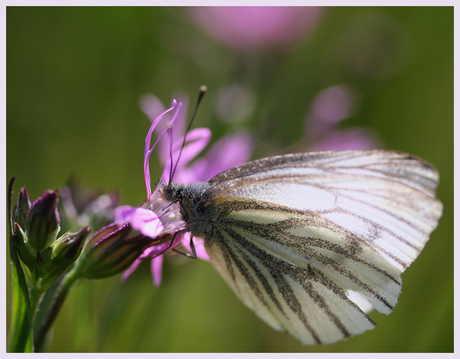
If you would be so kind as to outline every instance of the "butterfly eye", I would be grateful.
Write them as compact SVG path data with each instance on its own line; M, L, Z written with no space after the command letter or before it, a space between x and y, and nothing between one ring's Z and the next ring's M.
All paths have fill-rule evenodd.
M167 201L172 201L173 195L173 190L170 184L166 185L168 186L165 186L163 191L164 197Z
M163 191L163 195L166 200L169 201L173 202L182 200L182 190L177 185L173 184L168 184L164 186Z

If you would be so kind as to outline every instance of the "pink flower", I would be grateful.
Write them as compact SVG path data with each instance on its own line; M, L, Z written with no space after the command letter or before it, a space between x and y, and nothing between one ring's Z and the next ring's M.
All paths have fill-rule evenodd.
M182 102L173 101L172 107L166 110L160 101L154 95L147 95L141 101L141 107L151 120L152 124L149 130L145 141L144 160L144 173L147 196L147 200L141 207L121 206L115 210L116 223L129 223L136 230L149 237L154 238L168 235L175 236L173 244L168 241L154 247L148 248L123 275L123 281L135 270L143 259L151 258L151 269L155 287L160 285L162 274L163 252L173 249L180 244L191 252L190 243L192 239L189 232L180 232L186 229L186 224L181 218L178 203L171 204L163 200L158 191L162 184L171 180L180 184L202 181L206 181L222 171L248 161L252 152L249 134L242 131L225 137L214 144L206 156L192 162L210 141L211 131L206 128L199 128L189 131L184 144L187 103L187 98ZM152 193L150 181L149 158L158 143L158 156L164 168L157 187ZM209 261L202 239L194 237L193 241L197 257ZM157 141L150 147L152 134L156 133ZM183 149L178 161L182 145Z
M206 181L223 171L247 162L250 158L252 153L251 135L246 130L241 130L233 134L225 136L214 144L205 156L190 163L206 146L209 142L211 138L211 131L206 128L198 128L190 131L187 135L187 144L190 143L187 148L183 150L180 160L175 173L174 182L181 184L190 183L198 181ZM185 132L186 119L185 115L188 107L188 99L182 94L178 94L177 97L182 98L183 108L182 113L178 115L174 123L173 141L176 145L173 148L173 163L175 163L181 146L183 141L183 136ZM140 106L153 123L158 113L164 112L164 107L161 102L154 95L146 95L141 100ZM163 176L169 173L170 163L170 146L168 141L163 142L159 141L159 158L164 168ZM161 133L161 126L154 130L158 137Z
M339 85L323 89L315 98L306 123L305 132L303 143L309 151L336 150L365 149L381 148L380 142L374 132L367 128L357 127L349 129L338 129L340 122L346 119L354 114L357 100L354 91L348 85Z
M191 16L202 29L211 36L235 49L245 52L253 51L265 48L283 49L292 44L314 28L322 12L322 8L316 7L278 7L274 6L262 7L194 7L190 9Z

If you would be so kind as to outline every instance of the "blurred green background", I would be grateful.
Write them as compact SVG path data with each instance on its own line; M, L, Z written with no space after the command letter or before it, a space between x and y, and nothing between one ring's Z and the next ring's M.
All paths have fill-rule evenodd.
M444 215L423 252L402 277L404 283L397 307L389 317L374 311L371 316L378 325L375 329L343 342L324 346L302 346L290 335L271 329L239 301L210 263L173 256L166 258L162 286L153 288L148 263L144 263L123 285L119 276L97 281L80 283L70 294L55 324L50 350L56 352L453 352L453 7L345 8L326 8L319 16L317 26L291 47L281 50L240 51L211 38L193 21L188 8L141 8L8 7L7 12L7 178L16 177L15 198L20 187L27 186L32 201L47 189L57 189L73 174L81 178L85 186L121 190L123 204L137 205L145 199L142 165L144 140L149 123L137 104L144 93L153 93L168 105L177 90L186 91L194 102L200 85L207 84L208 90L194 126L211 128L214 139L243 126L250 129L255 139L254 159L282 153L301 140L307 114L317 93L328 87L341 84L351 85L360 99L353 115L342 124L343 128L365 126L374 130L385 148L409 152L432 162L440 172L439 198L444 203ZM245 87L253 102L243 117L224 120L216 105L222 89L234 84ZM152 164L152 176L160 175L160 168Z

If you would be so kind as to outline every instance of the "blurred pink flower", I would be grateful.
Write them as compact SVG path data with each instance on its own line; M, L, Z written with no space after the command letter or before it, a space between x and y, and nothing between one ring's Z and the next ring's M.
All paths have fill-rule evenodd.
M264 48L285 49L291 45L313 29L318 21L323 10L319 7L280 7L276 6L258 7L249 6L239 7L220 7L196 7L190 8L191 16L200 27L212 37L240 51L249 52Z
M336 130L331 133L320 141L312 145L309 149L311 151L340 150L372 149L381 148L381 145L373 131L365 128L352 128L354 129L342 130Z
M175 183L182 184L208 180L220 172L248 161L252 153L251 136L245 131L226 136L213 145L207 155L192 162L199 153L204 149L211 139L211 131L206 128L199 128L192 130L187 134L185 144L178 162L180 150L184 143L187 106L188 101L185 97L183 102L177 103L174 99L172 107L166 110L161 102L154 95L147 95L141 99L141 108L148 116L152 122L146 140L144 155L144 174L147 193L147 201L142 207L120 206L114 211L117 223L130 223L133 228L152 238L167 235L176 236L172 245L168 242L147 249L122 276L123 281L135 270L143 259L151 258L151 268L154 285L160 286L162 275L163 251L172 249L180 244L191 252L190 242L191 237L189 232L177 233L187 228L181 218L178 203L172 204L166 202L157 194L162 183L169 181L172 172L171 163L176 167L173 179ZM151 193L149 163L150 156L157 144L159 157L164 169L157 188ZM193 241L197 257L209 261L202 239L194 237ZM151 138L154 131L157 139L154 145L150 148ZM159 141L166 133L170 134L168 141Z
M375 133L369 129L360 127L356 127L349 129L338 129L340 122L353 115L356 107L356 96L352 88L346 85L337 85L323 90L316 96L306 122L303 144L308 151L337 150L364 149L369 149L380 148L381 145Z

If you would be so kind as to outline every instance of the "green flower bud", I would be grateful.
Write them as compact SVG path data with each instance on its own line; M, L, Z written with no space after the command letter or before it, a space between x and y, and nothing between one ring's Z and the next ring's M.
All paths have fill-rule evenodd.
M24 186L20 191L18 195L18 200L14 210L14 222L18 223L18 224L23 230L26 226L26 220L27 214L31 205L26 188Z
M19 193L18 200L13 212L10 216L12 229L10 233L12 246L25 266L29 268L29 278L37 289L42 292L46 291L49 285L68 270L75 262L81 253L86 239L91 231L91 227L84 227L75 233L67 232L56 240L60 227L60 217L58 213L58 205L59 199L57 191L45 191L43 195L31 204L26 189L22 188Z
M53 243L60 228L60 221L57 209L58 199L58 195L57 191L48 191L44 191L44 195L36 200L32 205L29 210L26 221L26 231L29 244L34 249L41 252Z
M51 283L68 269L77 259L82 251L85 241L92 228L86 227L75 233L67 232L53 243L51 247L46 248L42 253L38 252L37 257L40 267L39 272L41 279L40 284L42 289L46 289Z
M135 231L128 225L124 225L120 227L116 224L112 224L96 232L87 242L80 258L77 263L77 271L84 277L91 279L97 279L111 276L119 273L127 269L143 252L147 248L156 243L150 238L142 235Z
M52 252L53 258L57 260L61 260L65 258L69 258L71 255L75 260L79 255L83 248L84 240L91 231L91 227L83 227L79 232L73 233L68 232L55 241L52 245Z
M27 215L31 206L27 191L24 186L19 192L18 196L18 200L13 212L13 216L14 220L13 224L13 234L12 238L14 247L15 247L20 258L28 268L33 268L36 261L36 250L30 247L27 237L27 234L23 231L26 227L26 221Z

